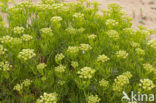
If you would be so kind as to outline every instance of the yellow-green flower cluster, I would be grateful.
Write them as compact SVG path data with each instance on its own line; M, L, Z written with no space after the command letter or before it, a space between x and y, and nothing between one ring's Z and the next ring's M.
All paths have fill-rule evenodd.
M61 11L60 9L64 9L64 4L62 3L54 3L53 5L52 3L52 8L56 10L58 10L59 9Z
M123 29L123 30L125 34L133 35L137 32L132 28L127 28Z
M83 67L80 71L76 72L78 73L80 78L85 79L91 79L96 71L93 69L89 67Z
M129 44L134 48L139 47L140 47L140 44L133 41Z
M57 23L63 20L62 19L60 16L55 16L51 18L51 22L53 23Z
M13 38L8 35L5 35L7 36L2 36L4 37L0 38L1 43L6 44L11 43Z
M155 71L156 70L151 64L147 63L145 64L143 64L144 69L148 72L150 73Z
M27 42L33 39L33 37L32 36L27 34L23 34L21 38L22 38L22 40Z
M28 79L25 79L22 83L23 86L25 87L29 87L31 85L32 81Z
M138 55L145 55L145 51L144 50L140 48L136 48L135 50Z
M152 48L156 50L156 40L152 40L148 42L148 45L152 47Z
M37 65L37 69L39 70L43 70L47 65L45 63L41 63Z
M39 102L36 103L57 103L57 98L58 94L54 92L55 93L51 93L47 94L49 93L44 93L42 97L41 95L40 98Z
M37 55L35 54L33 49L23 49L21 50L23 51L19 52L18 57L20 59L26 61L30 59L31 59Z
M79 62L73 61L72 60L71 65L73 68L77 68L79 64L77 63Z
M89 41L90 40L94 40L97 36L98 35L92 34L88 36Z
M0 45L0 55L6 54L4 53L8 50L4 48L3 45Z
M8 61L4 61L6 62L0 62L0 70L5 71L10 71L11 67L12 69L12 65L10 65Z
M76 34L77 33L77 29L76 29L72 27L68 27L66 30L66 32L70 33L71 34Z
M93 48L88 44L80 44L80 48L79 46L80 50L85 51L91 50Z
M1 43L5 44L9 44L14 45L21 44L22 42L23 41L19 38L15 37L15 38L9 36L9 35L5 35L7 36L2 36L4 37L0 38Z
M34 9L35 8L38 10L52 10L53 9L51 5L43 4L44 3L39 3L36 5L34 5Z
M55 57L55 62L59 64L63 59L65 57L61 52L59 55L58 53Z
M48 4L52 4L56 1L54 0L42 0L42 3Z
M128 72L124 72L123 75L127 76L129 79L132 78L132 74L131 73L127 71Z
M99 103L101 99L97 96L99 95L91 95L89 96L88 97L88 103Z
M55 72L60 73L66 72L65 71L66 67L62 65L58 65L60 66L55 67Z
M119 33L117 31L113 30L109 30L107 33L107 34L109 37L110 38L111 38L115 40L119 39Z
M77 54L79 52L79 48L75 46L69 46L67 50L67 53L72 54Z
M26 79L20 84L16 84L13 89L21 93L24 87L29 87L31 85L32 81L28 79Z
M53 36L52 29L50 28L43 28L39 31L41 31L41 37L46 38L48 36Z
M123 87L128 84L129 84L129 80L132 76L130 72L126 72L121 75L117 76L115 80L113 81L115 81L113 85L113 90L116 91L120 91L118 92L122 91Z
M106 26L112 27L113 25L113 27L118 25L118 22L116 20L112 19L107 19L106 22Z
M43 34L47 34L52 32L51 28L43 28L40 30Z
M79 19L83 19L84 15L85 14L79 13L75 13L73 16L74 18Z
M17 84L16 84L13 89L19 92L21 92L23 88L23 85Z
M97 62L99 62L103 63L109 60L110 60L106 55L102 54L103 55L99 55L97 59Z
M103 80L99 81L99 85L104 88L107 88L109 85L109 81L104 80L106 79L101 79Z
M27 0L25 1L23 1L16 5L21 8L27 7L25 8L29 8L33 6L33 3Z
M25 28L17 26L18 27L14 27L13 32L16 34L20 34L24 33Z
M143 88L143 89L148 91L153 89L155 86L152 80L148 79L141 79L140 82L139 86Z
M127 52L123 50L120 50L116 52L116 56L119 58L123 58L123 59L127 58L128 54Z

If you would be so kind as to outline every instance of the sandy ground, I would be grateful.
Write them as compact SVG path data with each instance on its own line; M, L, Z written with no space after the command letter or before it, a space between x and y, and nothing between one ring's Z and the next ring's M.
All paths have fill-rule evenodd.
M116 3L120 4L123 8L128 14L130 16L133 18L133 26L135 27L137 25L143 25L149 28L154 29L156 30L156 0L94 0L96 1L100 3L101 3L100 8L102 9L106 9L108 4L112 3ZM66 1L73 2L77 0L64 0L62 1ZM40 0L31 0L35 3L36 3ZM24 1L22 0L14 0L17 2ZM93 0L89 0L91 1ZM5 18L5 15L4 16Z

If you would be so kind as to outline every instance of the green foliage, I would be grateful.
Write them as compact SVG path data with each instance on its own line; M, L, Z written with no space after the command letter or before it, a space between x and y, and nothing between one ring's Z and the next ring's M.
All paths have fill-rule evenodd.
M4 23L0 17L0 95L0 101L3 103L75 103L121 103L122 91L126 91L126 93L130 93L130 91L139 91L142 93L156 93L155 89L156 79L156 41L150 41L149 37L151 36L152 31L139 25L137 30L132 28L131 18L126 15L126 14L118 4L112 4L108 5L108 10L99 11L97 2L91 2L84 0L72 3L67 3L51 0L42 0L39 4L34 4L30 1L24 1L9 8L7 8L9 27L5 27Z

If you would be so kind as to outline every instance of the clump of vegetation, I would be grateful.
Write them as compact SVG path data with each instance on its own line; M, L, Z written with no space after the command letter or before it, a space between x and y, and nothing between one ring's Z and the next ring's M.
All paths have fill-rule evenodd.
M109 4L107 10L99 10L97 2L91 2L84 0L78 0L80 1L70 3L60 2L56 0L43 0L35 5L30 1L24 1L7 9L9 27L6 27L2 19L0 19L0 88L0 102L5 103L72 103L127 103L124 101L120 101L123 95L121 91L125 91L128 95L132 91L140 91L140 93L156 93L154 90L156 82L156 41L150 41L149 37L153 32L142 26L138 26L138 29L133 29L132 26L131 20L118 4Z

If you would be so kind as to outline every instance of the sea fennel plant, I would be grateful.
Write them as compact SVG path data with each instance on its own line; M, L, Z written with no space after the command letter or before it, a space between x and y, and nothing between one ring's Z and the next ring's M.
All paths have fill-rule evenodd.
M137 29L132 28L131 18L127 16L127 15L118 4L109 4L107 10L99 10L98 3L85 0L80 0L72 3L60 2L57 0L41 0L40 2L35 4L30 1L24 1L11 7L6 6L7 18L9 27L6 27L4 21L0 17L0 101L3 103L128 103L125 101L120 101L123 95L121 91L125 91L128 95L132 91L140 91L140 93L150 93L155 94L156 74L156 41L151 41L149 38L152 33L151 31L139 25ZM129 101L129 103L133 103L133 101Z

